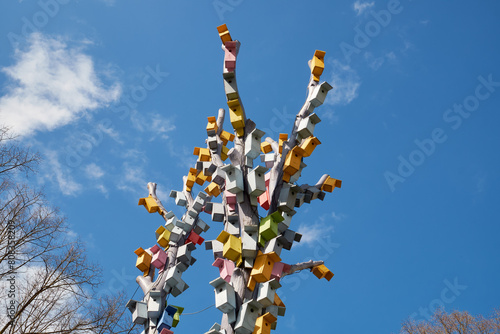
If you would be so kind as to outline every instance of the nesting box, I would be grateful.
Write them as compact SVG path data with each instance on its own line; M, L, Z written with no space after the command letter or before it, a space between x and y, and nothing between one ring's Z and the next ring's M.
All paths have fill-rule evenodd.
M203 232L207 232L210 227L207 223L202 220L203 219L198 218L195 226L193 230L195 233L199 235L200 234Z
M183 292L189 288L189 284L188 286L181 278L179 282L179 283L172 287L171 291L170 292L172 296L176 297L183 293Z
M161 333L163 329L170 329L173 325L173 317L177 310L175 307L168 305L163 312L162 316L159 320L157 330Z
M288 134L284 133L280 133L279 136L279 143L278 141L279 147L279 153L282 154L282 149L284 142L286 142L288 139Z
M139 248L134 251L134 252L138 257L136 262L136 266L140 271L145 272L149 270L152 258L151 254L150 254L142 248L140 246Z
M169 287L173 287L175 286L182 281L181 276L182 278L182 270L179 269L180 264L176 264L176 265L168 269L166 278L165 283L165 285Z
M230 140L232 142L234 140L235 136L231 133L227 132L228 131L223 130L219 136L224 146L226 146Z
M222 257L223 249L223 243L222 243L217 240L209 240L205 242L205 246L206 250L211 250L213 251L214 259L220 258Z
M231 277L235 266L234 262L226 259L218 258L213 262L212 266L218 267L220 275L220 277L226 281L226 282L230 282Z
M190 263L191 261L191 252L195 249L195 245L191 242L188 243L183 245L178 248L177 253L177 260L184 263Z
M261 156L261 162L264 162L266 167L268 168L272 168L276 159L276 154L274 153L268 153Z
M319 81L320 77L324 70L324 59L326 52L318 50L316 50L314 55L310 62L310 66L311 72L315 81Z
M297 130L298 135L302 138L306 138L313 135L315 127L315 125L321 121L320 117L315 113L313 113L308 116L302 119L299 123Z
M161 311L161 291L158 291L154 290L149 292L149 297L147 305L148 313L148 317L151 318L156 318L160 317Z
M261 219L260 223L259 232L259 243L264 247L265 242L270 240L278 235L278 226L279 222L283 221L282 215L277 211Z
M129 300L126 305L126 306L130 311L132 314L132 319L133 323L138 324L143 324L147 321L148 317L147 310L147 305L144 301Z
M328 192L332 192L333 191L335 187L340 188L341 188L342 184L342 181L340 180L334 179L329 176L328 176L320 189Z
M328 91L330 91L333 87L329 84L327 82L323 82L322 84L316 86L314 89L309 101L314 107L318 107L323 104L326 98Z
M142 205L146 208L149 213L160 212L161 211L155 200L152 196L149 196L145 198L140 198L138 205Z
M221 191L220 187L217 183L213 182L211 182L204 190L210 195L216 197L218 197L219 196Z
M227 165L226 165L221 168L226 174L226 190L234 194L236 194L242 191L243 191L244 187L243 180L243 174L239 166Z
M216 117L212 116L208 117L207 116L208 122L206 128L207 134L208 136L212 136L216 135L218 129L217 124Z
M329 282L331 279L334 275L324 264L323 264L318 266L317 266L312 269L313 274L319 279L326 278Z
M235 74L234 72L225 72L227 73L223 73L224 83L224 88L227 99L228 100L232 100L237 99L239 98L237 85L236 81Z
M293 211L297 194L301 191L300 187L297 186L292 184L287 183L283 183L282 189L281 189L278 201L278 208L283 211Z
M225 43L224 42L225 48L225 50L224 65L228 72L234 72L236 66L237 48L237 42L235 41L229 41Z
M272 324L277 321L277 317L272 314L273 313L268 312L263 315L257 318L255 325L254 334L271 334Z
M278 237L278 241L282 244L284 249L289 250L290 250L294 241L296 242L300 242L302 235L293 231L289 229L287 229Z
M237 320L234 327L236 334L252 334L254 330L256 321L261 314L262 309L260 305L256 300L250 300L243 303L239 312Z
M272 151L272 145L268 142L265 141L260 144L260 148L262 152L262 153L266 154Z
M255 281L261 283L265 282L270 280L273 267L275 262L280 262L281 258L277 254L272 252L270 253L264 254L260 251L258 251L258 254L255 260L254 265L250 274Z
M170 193L170 197L174 198L175 202L176 205L181 206L186 206L187 203L185 195L181 192L173 190Z
M168 246L169 241L171 233L169 230L167 230L164 226L160 226L155 232L156 238L157 238L157 242L160 246L164 248Z
M233 99L235 100L231 100L227 101L229 111L230 115L230 121L234 129L238 129L243 128L245 127L245 123L243 110L240 103L239 99Z
M212 221L218 222L222 222L224 220L225 214L224 205L220 203L212 203L212 214L211 212Z
M283 218L283 221L280 222L278 226L278 229L279 233L283 233L284 231L290 227L291 222L293 215L297 212L293 210L287 212L285 211L281 213Z
M246 258L255 258L257 251L258 245L257 247L258 235L258 226L249 226L244 226L244 230L242 236L242 256Z
M209 283L214 287L216 303L215 301L215 307L224 313L228 313L232 311L236 308L236 298L234 289L232 285L220 277L219 277Z
M180 320L180 316L183 312L184 311L184 307L176 306L172 305L170 305L176 309L176 313L175 311L173 318L172 327L174 327L175 328L178 324Z
M258 166L252 170L247 174L248 188L248 193L252 196L259 196L266 191L266 185L265 178L268 168L262 166Z
M268 253L273 252L280 256L283 248L283 245L279 242L278 238L280 237L275 237L267 242L264 249L264 253Z
M259 156L260 152L260 150L261 138L264 136L265 132L256 128L248 134L245 139L245 147L244 152L245 156L246 156L251 159L255 159Z
M226 24L223 24L219 26L218 25L217 29L222 42L224 44L229 41L232 41L231 37L227 28Z
M258 198L258 202L261 207L266 210L269 210L270 205L270 201L269 192L266 190L265 192L261 194Z
M241 240L233 235L232 235L225 231L222 231L217 238L218 241L223 243L223 257L224 257L235 262L238 262L241 256L242 249L241 248Z
M298 146L296 146L288 152L283 166L283 169L286 174L292 175L299 171L303 155L305 153L303 149Z
M155 268L159 269L163 269L167 260L167 255L165 251L156 245L155 245L150 249L153 254L151 263Z
M200 245L204 242L204 238L203 238L196 233L195 231L191 231L188 237L187 237L185 242L187 243L192 242L193 244L197 244Z
M281 285L277 279L273 279L269 281L262 283L259 284L259 288L257 296L257 300L262 307L264 308L266 307L274 304L274 301L276 290L281 287Z
M304 151L303 156L304 157L309 157L317 146L321 144L321 142L315 137L311 136L307 138L300 146L303 150Z

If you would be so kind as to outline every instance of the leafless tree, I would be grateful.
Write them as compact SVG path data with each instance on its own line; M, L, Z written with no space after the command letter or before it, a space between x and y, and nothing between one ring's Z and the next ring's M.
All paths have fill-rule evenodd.
M124 309L124 294L112 295L98 293L98 288L101 281L101 269L87 259L84 244L70 234L66 221L55 208L50 205L42 192L32 189L29 185L29 176L33 174L41 160L39 155L22 146L6 127L1 127L0 132L0 296L1 303L0 334L39 333L125 333L130 327L127 320L121 320Z
M448 313L441 309L437 309L429 321L417 321L413 319L408 319L403 322L400 333L405 334L490 334L495 334L500 333L500 309L495 309L490 316L486 317L480 315L474 316L466 311L455 311Z

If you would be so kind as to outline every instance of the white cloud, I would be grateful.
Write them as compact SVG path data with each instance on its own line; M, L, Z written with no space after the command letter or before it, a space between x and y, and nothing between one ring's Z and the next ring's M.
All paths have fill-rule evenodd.
M50 150L45 150L43 153L47 166L44 170L43 180L52 180L57 182L61 192L65 195L75 195L80 192L82 188L81 184L77 183L73 179L70 175L71 170L66 167L61 165L58 159L58 155L56 151Z
M317 244L317 240L323 237L327 234L334 230L334 226L321 223L310 224L306 223L300 225L297 231L298 233L302 234L301 242L297 245L309 245L309 246Z
M6 88L7 93L0 100L0 122L13 127L13 131L21 135L30 135L37 131L50 131L70 123L89 111L104 107L119 98L121 91L119 84L115 83L108 87L104 85L96 72L92 58L88 55L82 52L82 48L90 42L84 40L79 47L69 47L65 41L60 38L48 37L40 33L33 33L28 39L29 46L24 49L17 47L14 54L15 64L2 70L10 80L10 84Z
M327 96L326 103L332 105L346 105L353 101L358 96L358 92L361 82L357 72L348 65L343 64L335 58L330 65L333 74L329 82L333 88Z
M374 6L375 3L373 2L362 2L358 0L356 1L355 1L353 5L353 9L356 11L358 16L360 15L368 9Z
M101 167L100 167L94 163L90 163L92 164L87 165L84 170L88 178L94 179L98 179L102 177L104 174L104 172Z
M169 137L168 133L176 129L172 119L165 118L160 114L155 112L147 113L138 113L135 109L131 114L131 119L132 123L136 129L142 132L148 132L149 141L152 141L159 137L162 139L168 139Z

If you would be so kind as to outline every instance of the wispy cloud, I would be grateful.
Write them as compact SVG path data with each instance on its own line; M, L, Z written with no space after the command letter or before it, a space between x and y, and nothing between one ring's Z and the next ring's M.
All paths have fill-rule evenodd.
M105 175L103 169L94 163L90 163L92 164L87 165L84 170L88 178L94 179L98 179Z
M43 172L42 182L45 182L46 180L50 180L58 185L61 193L65 195L69 195L73 196L78 194L82 189L82 185L76 182L71 176L71 170L65 166L60 164L57 151L47 149L42 152L45 159L46 166Z
M362 14L368 9L374 6L375 2L362 2L358 0L354 2L353 7L353 8L356 12L358 16Z
M131 119L132 123L136 129L142 132L148 132L149 136L149 141L152 141L159 137L161 139L169 139L169 133L175 130L176 128L172 119L166 118L160 114L155 112L145 113L138 113L137 111L133 111L131 115Z
M317 218L316 222L312 223L308 222L300 225L297 231L298 233L302 234L301 242L296 246L300 245L313 246L317 244L317 241L335 230L334 225L335 222L339 222L345 218L345 214L340 214L333 211L322 215Z
M28 46L24 48L18 44L14 54L15 63L11 66L3 68L2 72L6 74L10 82L5 88L6 94L0 98L0 122L13 127L13 131L20 135L29 135L39 131L50 131L70 123L84 115L86 111L91 111L105 106L118 99L121 93L120 85L116 82L107 87L103 84L95 68L92 58L82 51L89 41L82 41L79 46L71 47L61 38L46 36L40 33L34 33L28 37ZM104 71L102 76L108 76Z
M332 85L333 89L329 93L326 100L326 103L332 105L346 105L353 101L358 95L358 90L361 84L361 81L356 71L348 65L342 63L336 59L331 61L330 67L333 73L331 78L328 82Z

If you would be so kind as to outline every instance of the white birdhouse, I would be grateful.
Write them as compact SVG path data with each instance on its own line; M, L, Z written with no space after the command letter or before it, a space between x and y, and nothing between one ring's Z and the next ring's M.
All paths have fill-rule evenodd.
M214 255L214 259L221 258L222 258L223 250L223 243L222 243L217 240L206 240L205 243L206 250L212 250Z
M179 267L179 264L175 265L175 266L168 269L166 278L165 283L165 285L169 287L173 287L177 285L178 283L182 281L181 276L182 278L182 271Z
M170 193L170 197L174 198L175 200L176 205L181 206L186 206L187 203L185 195L181 192L173 190Z
M278 237L274 237L276 238L271 239L266 245L264 249L264 254L271 253L269 252L274 252L279 256L281 256L281 252L283 248L283 246L281 242L279 242Z
M278 201L278 208L283 211L290 212L288 211L293 211L297 194L301 191L300 187L297 186L292 184L287 183L283 183L283 186L280 193Z
M216 323L208 330L210 331L203 333L206 334L226 334L226 332L223 328L222 330L221 327L218 323Z
M212 211L211 218L212 216L212 221L218 222L222 222L224 219L225 214L224 205L221 203L212 203Z
M257 254L258 231L258 226L245 226L242 236L242 256L245 258L255 258Z
M302 161L301 160L299 170L294 174L290 177L289 183L294 183L298 181L301 175L302 170L308 166Z
M220 277L219 277L209 283L214 287L216 303L215 301L215 307L224 313L228 313L232 311L236 308L236 301L235 292L233 286Z
M250 171L247 176L248 185L249 185L248 189L248 193L252 196L259 196L266 191L265 176L266 171L267 172L268 168L262 166L258 166Z
M291 230L288 229L282 233L278 238L278 242L282 244L284 249L289 250L290 250L294 241L296 242L300 242L302 235Z
M175 226L172 230L170 236L170 242L174 243L174 244L179 241L182 236L184 235L184 231L181 227L177 226Z
M264 162L266 167L268 168L272 168L274 164L276 158L276 154L274 153L269 153L261 155L261 162Z
M179 296L182 293L189 288L189 285L185 283L181 278L178 284L177 284L173 287L172 288L170 293L175 297Z
M126 306L130 311L132 313L132 317L133 323L138 324L143 324L147 321L148 317L147 310L147 305L145 302L133 300L129 300L126 305Z
M310 136L313 136L314 129L316 124L320 122L321 120L317 114L313 113L306 117L301 120L298 127L297 132L301 138L306 138Z
M241 235L240 234L240 229L238 223L237 225L237 221L228 221L228 224L225 226L227 227L226 231L230 234L237 236Z
M252 334L255 327L255 323L257 319L261 314L262 309L260 303L254 300L250 300L242 304L235 326L235 334Z
M274 304L275 294L277 289L281 287L281 285L278 280L274 279L272 280L264 283L260 283L259 285L259 289L257 297L257 302L264 308Z
M226 165L221 168L226 174L226 191L228 191L234 194L236 194L243 191L244 187L243 180L243 175L241 169L237 166L230 165Z
M285 230L289 228L291 223L292 217L296 212L297 211L291 210L293 211L286 212L282 212L282 217L283 215L284 220L278 224L278 229L279 233L281 233L285 231Z
M264 137L265 132L258 129L254 129L253 131L248 134L245 140L245 148L244 152L245 156L251 159L256 159L260 154L261 148L260 150L261 139L263 135Z
M184 263L190 263L191 259L191 252L196 248L194 244L191 242L188 243L183 245L178 248L177 255L177 260Z
M202 233L203 232L207 232L210 227L207 223L202 220L203 219L198 218L196 222L196 224L194 228L194 232L198 234L198 235Z
M212 150L216 150L218 146L217 138L214 134L213 136L208 136L207 140L207 144L210 149ZM206 175L208 174L203 173Z
M325 82L321 84L316 86L309 101L314 107L318 107L323 104L327 95L328 91L332 89L333 88L329 83Z
M228 101L238 99L239 95L238 96L237 85L234 72L225 72L227 73L223 73L224 83L224 88L226 96Z
M150 318L159 318L161 314L161 291L156 291L152 290L154 291L150 291L149 296L147 307L148 311L147 311L149 319Z

